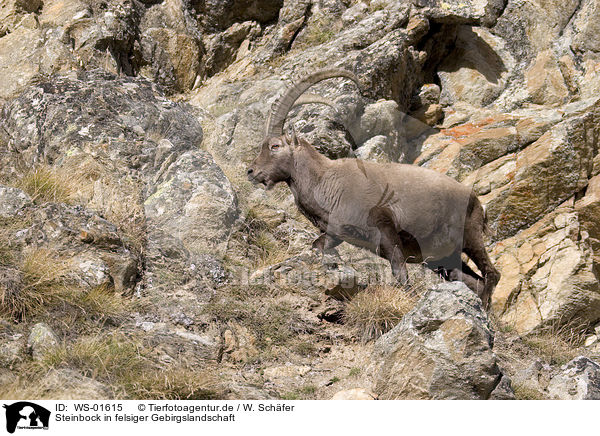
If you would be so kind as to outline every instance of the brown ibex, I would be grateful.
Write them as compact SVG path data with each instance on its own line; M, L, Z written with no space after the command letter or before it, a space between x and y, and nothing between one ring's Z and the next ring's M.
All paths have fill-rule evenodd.
M423 263L449 280L461 280L478 294L485 308L489 307L491 295L501 276L490 260L484 246L484 234L487 228L484 209L472 190L449 177L433 170L409 164L379 163L350 158L330 160L294 133L290 136L284 134L284 123L289 111L309 87L322 80L335 77L346 77L360 85L354 74L341 70L324 70L308 76L286 91L274 106L267 123L267 131L260 153L247 170L249 181L264 184L268 190L281 181L287 183L294 196L298 209L322 232L312 246L323 251L332 249L343 241L371 250L390 262L393 274L402 285L409 281L405 263ZM479 276L462 261L461 256L463 252L473 260L483 277ZM305 102L321 102L309 98Z

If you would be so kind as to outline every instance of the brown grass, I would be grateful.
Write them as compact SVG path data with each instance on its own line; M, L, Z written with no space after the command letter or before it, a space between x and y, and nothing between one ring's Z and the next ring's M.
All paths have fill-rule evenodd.
M37 248L26 251L21 261L4 269L4 280L0 280L0 314L11 319L26 321L50 312L57 304L62 303L77 309L76 313L78 317L82 315L93 318L99 321L106 320L117 322L125 318L130 311L132 304L130 299L115 292L112 286L100 286L87 290L80 289L75 286L72 275L72 265L69 260L53 251L48 249Z
M535 389L519 384L513 383L512 385L515 396L515 399L520 400L542 400L547 399L542 393Z
M388 285L376 285L368 288L357 295L347 303L344 314L344 321L347 326L355 330L362 341L366 342L377 338L393 328L414 306L418 299L418 293L413 289L408 290Z
M81 314L94 319L100 322L106 320L115 323L119 323L125 320L130 314L134 305L131 299L116 292L112 286L108 285L100 285L86 291L82 291L77 289L72 289L66 294L65 299L70 305L79 309Z
M74 182L76 189L72 189L70 201L87 207L97 212L103 217L115 225L124 233L132 247L138 251L142 250L146 242L145 214L141 195L142 183L138 180L130 176L120 174L111 162L104 162L88 156L84 157L78 156L72 159L67 159L59 171L68 174Z
M97 335L79 338L73 343L64 343L44 355L41 360L28 362L18 372L22 375L19 379L0 388L0 396L4 398L36 398L53 394L40 391L36 392L36 381L41 381L51 371L64 368L74 370L85 376L103 383L112 391L112 396L117 398L154 399L210 399L219 398L221 391L214 372L177 364L165 370L150 358L151 351L134 339L118 332L111 335Z
M13 286L0 286L0 311L5 315L15 319L26 319L41 312L58 300L63 299L65 292L71 266L67 260L46 249L34 249L25 253L23 261L19 268L12 268L14 279L12 280Z
M298 49L315 46L327 43L335 37L337 28L335 20L330 17L322 16L307 25L306 33L300 44L293 48L298 48Z
M75 182L69 175L55 168L45 165L39 165L26 173L17 184L17 187L21 189L29 195L35 203L40 203L51 202L62 203L66 203L70 201L75 188Z
M217 321L226 324L231 321L235 321L248 328L256 338L258 347L266 350L272 345L284 345L290 343L304 328L303 322L287 302L279 302L272 298L261 298L239 301L234 298L226 298L219 301L209 303L205 307L205 311Z
M534 350L538 354L554 365L562 365L568 362L580 354L580 349L585 339L588 325L578 325L568 324L566 325L557 325L548 327L540 332L524 337L523 342Z

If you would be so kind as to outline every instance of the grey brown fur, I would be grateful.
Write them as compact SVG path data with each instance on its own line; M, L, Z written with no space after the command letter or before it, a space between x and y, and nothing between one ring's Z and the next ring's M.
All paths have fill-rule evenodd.
M487 227L484 209L471 189L440 173L418 166L393 163L384 164L354 159L329 160L303 139L283 134L283 124L290 109L307 88L318 81L333 77L342 76L358 82L351 73L340 74L340 70L328 70L313 74L289 90L275 108L267 126L267 138L263 141L260 153L248 170L248 178L255 183L262 183L269 189L279 182L287 183L293 194L298 208L321 232L321 236L313 243L313 247L326 251L345 241L370 250L390 261L394 276L404 285L408 280L406 263L424 263L450 280L462 280L479 295L485 308L489 307L490 297L500 277L486 251L483 238ZM477 266L483 277L471 270L461 259L461 253L465 253Z

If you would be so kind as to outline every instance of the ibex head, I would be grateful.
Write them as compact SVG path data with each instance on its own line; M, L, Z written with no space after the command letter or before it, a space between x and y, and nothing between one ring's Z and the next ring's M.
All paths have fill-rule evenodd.
M358 80L353 74L348 71L337 69L319 71L306 77L287 90L283 95L273 106L267 122L265 139L263 140L260 153L247 170L249 180L255 183L262 183L269 189L279 182L289 180L291 170L294 164L293 157L294 148L304 141L299 141L294 132L291 137L284 134L284 124L289 112L293 107L301 104L316 103L326 104L334 107L333 103L326 99L319 96L308 95L304 98L300 98L305 91L316 83L329 78L338 77L345 77L353 81L360 87Z

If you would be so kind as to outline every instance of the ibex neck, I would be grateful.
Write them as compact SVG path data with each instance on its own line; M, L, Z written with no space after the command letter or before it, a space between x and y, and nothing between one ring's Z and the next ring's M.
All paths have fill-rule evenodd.
M294 152L294 165L290 175L290 179L288 183L295 196L299 193L315 186L321 178L329 163L329 159L310 146L305 147L298 147Z

